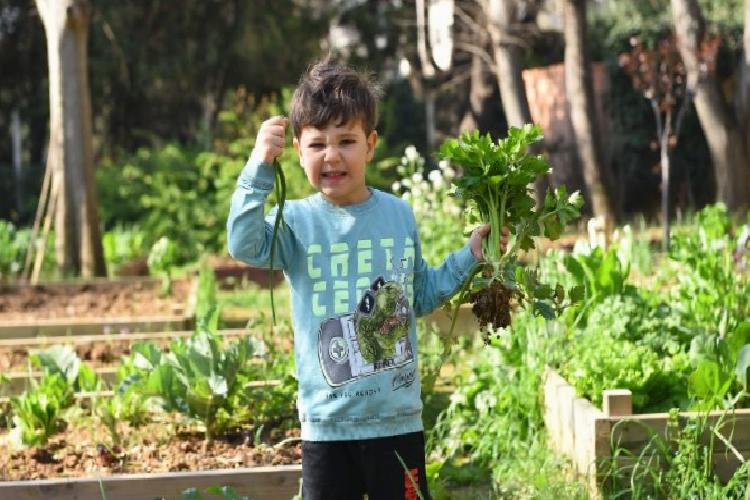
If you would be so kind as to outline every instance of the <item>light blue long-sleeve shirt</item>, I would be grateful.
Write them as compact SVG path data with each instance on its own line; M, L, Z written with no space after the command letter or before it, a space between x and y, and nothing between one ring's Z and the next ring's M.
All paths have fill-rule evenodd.
M451 254L439 268L430 268L423 259L416 223L410 206L403 200L375 189L370 189L370 198L355 205L338 206L329 202L319 193L301 200L288 200L283 209L284 222L276 245L274 268L282 268L291 288L296 369L299 382L298 408L303 440L318 441L362 439L398 435L422 430L420 385L415 324L415 317L429 313L453 295L467 278L476 261L468 245ZM268 268L276 208L264 218L264 201L273 188L274 174L272 165L248 163L240 175L232 200L228 222L228 248L233 257L254 266Z

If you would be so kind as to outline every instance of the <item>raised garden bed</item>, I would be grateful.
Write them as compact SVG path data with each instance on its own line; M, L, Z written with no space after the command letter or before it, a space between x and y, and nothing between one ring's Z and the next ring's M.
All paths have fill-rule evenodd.
M233 307L224 307L221 312L221 321L224 328L241 328L247 325L250 319L259 317L257 312L249 308ZM478 331L479 327L477 320L472 311L470 304L465 304L460 307L454 330L454 336L459 334L459 332L474 332ZM441 309L437 309L428 315L421 318L426 321L428 325L434 324L437 329L441 334L445 335L449 334L452 319L449 313Z
M173 339L190 337L195 332L186 330L170 332L153 332L122 334L81 335L45 337L0 339L0 372L26 371L28 364L28 355L30 351L43 349L53 345L69 345L73 347L81 360L93 367L107 366L119 363L121 356L130 354L130 347L134 344L140 342L150 342L166 348ZM230 338L248 335L248 331L244 329L229 329L216 332L224 338Z
M108 435L104 429L93 423L77 426L57 435L43 448L16 450L2 443L0 449L0 498L100 498L99 477L108 498L178 498L181 491L191 487L231 486L240 494L250 495L255 498L288 499L299 490L301 452L298 429L265 440L275 444L253 446L253 436L238 432L224 440L205 441L202 434L168 421L153 423L138 429L127 429L127 443L119 447L107 447Z
M187 330L193 328L196 281L185 279L174 281L172 294L163 298L160 294L160 281L153 278L129 278L117 280L94 280L83 282L63 282L34 285L20 284L0 285L0 338L16 338L79 334L98 334L177 330Z
M669 418L668 413L632 414L631 392L627 390L604 390L603 395L603 409L596 408L589 400L577 396L575 389L554 370L548 369L545 375L544 390L544 419L552 448L572 461L577 472L585 477L593 496L600 494L600 484L606 464L611 461L614 447L638 454L652 438L651 432L666 437ZM731 411L713 411L703 415L693 412L680 412L679 422L682 427L688 417L706 416L709 428L721 421L719 432L745 460L750 458L750 408ZM713 445L713 470L722 481L727 481L742 463L734 452L719 439L715 439ZM632 460L623 455L622 463Z
M234 259L229 256L213 256L207 259L209 266L214 270L214 274L220 288L225 289L232 289L245 283L252 282L265 289L269 287L270 278L268 270L250 266ZM273 274L273 286L277 286L283 282L284 278L282 271L276 270Z
M289 500L299 491L299 481L301 477L301 465L279 465L281 466L211 470L213 471L141 474L117 474L95 478L75 478L29 481L12 481L0 482L0 498L73 500L102 498L101 489L103 488L107 500L131 500L135 498L180 498L180 493L189 488L203 489L212 486L229 486L239 495L244 495L254 499L275 500Z
M31 385L28 374L9 374L9 380L0 392L0 403L6 403L10 401L11 396L15 396L21 393ZM107 368L94 371L100 379L110 386L114 385L117 381L117 367L109 367ZM80 392L73 394L76 400L112 397L113 390L103 390L99 391ZM250 381L244 385L244 389L248 389L275 387L281 385L281 380L272 379L268 380L256 380ZM37 379L41 377L42 373L36 372L32 372L31 376Z

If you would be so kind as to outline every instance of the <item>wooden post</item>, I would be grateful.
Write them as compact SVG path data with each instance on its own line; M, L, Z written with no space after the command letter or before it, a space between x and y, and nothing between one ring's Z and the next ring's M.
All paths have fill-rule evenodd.
M632 415L632 391L625 389L617 389L613 390L603 390L603 412L605 416L610 417L628 416Z

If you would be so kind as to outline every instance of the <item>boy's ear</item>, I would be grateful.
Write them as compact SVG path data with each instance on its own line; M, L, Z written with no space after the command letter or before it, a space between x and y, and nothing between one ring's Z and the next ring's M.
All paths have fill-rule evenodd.
M373 159L375 147L378 140L378 136L377 131L373 130L370 134L367 139L367 162Z

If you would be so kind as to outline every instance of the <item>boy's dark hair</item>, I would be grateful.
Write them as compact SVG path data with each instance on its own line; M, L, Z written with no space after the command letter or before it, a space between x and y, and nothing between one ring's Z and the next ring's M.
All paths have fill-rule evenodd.
M369 74L359 72L349 67L333 63L327 59L310 66L302 76L292 98L290 106L290 119L295 137L299 137L303 128L307 126L322 128L335 120L337 127L359 119L367 136L375 128L377 120L377 101L380 91L377 85Z

